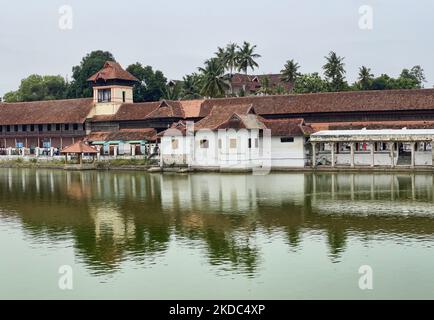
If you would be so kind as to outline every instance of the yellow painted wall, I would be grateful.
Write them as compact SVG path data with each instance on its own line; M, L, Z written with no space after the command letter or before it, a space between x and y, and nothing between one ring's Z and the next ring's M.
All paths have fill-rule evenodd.
M120 86L106 86L102 87L94 87L94 91L93 97L95 106L94 110L93 115L111 115L115 114L118 110L121 104L124 104L123 99L122 92L125 92L125 103L133 103L133 92L132 87ZM98 89L111 89L111 102L107 102L99 103L98 100Z

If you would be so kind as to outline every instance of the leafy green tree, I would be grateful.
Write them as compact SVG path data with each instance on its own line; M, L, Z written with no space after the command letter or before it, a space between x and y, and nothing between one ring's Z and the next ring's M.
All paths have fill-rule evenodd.
M274 88L273 93L273 94L280 95L288 94L288 91L287 90L283 85L279 84Z
M300 74L298 71L300 67L298 63L291 59L292 60L288 60L284 66L284 69L281 70L281 80L288 83L294 83L296 79Z
M317 73L312 73L310 74L303 74L297 77L294 83L293 90L293 92L298 93L310 93L323 92L327 91L328 87L328 82L321 78L321 76Z
M425 76L423 68L419 65L417 65L413 67L412 68L410 72L410 73L418 82L421 88L423 87L423 83L426 82L427 82Z
M362 90L370 90L372 85L374 75L372 74L371 73L371 69L364 66L363 66L359 68L359 73L358 82L357 84L359 89Z
M19 91L11 91L6 93L5 93L3 97L3 101L5 102L9 102L10 103L22 101L22 100L19 94Z
M221 61L217 58L211 58L205 62L204 68L198 68L201 73L202 77L200 95L208 97L223 97L226 91L229 87L228 80L225 76L225 70L224 66Z
M192 73L194 74L187 75L183 77L182 85L181 90L181 96L183 100L189 100L198 99L202 97L200 93L201 87L200 88L201 80L201 76L196 73Z
M5 94L4 98L5 102L35 101L50 100L62 99L66 97L67 85L66 81L60 76L52 76L30 75L30 76L22 80L18 90Z
M238 71L243 71L247 76L247 72L249 68L253 70L258 67L258 63L254 60L261 57L259 54L255 53L256 45L252 45L244 40L243 46L238 47L236 62L237 60L237 65Z
M89 77L96 73L98 71L102 69L106 61L115 61L114 56L110 52L98 50L99 51L94 51L86 55L82 60L79 65L72 67L72 77L73 79L69 87L68 94L67 94L69 98L75 98L92 97L93 91L91 87L87 81Z
M133 88L133 97L135 102L154 101L159 101L163 97L166 92L166 88L167 80L163 73L157 69L155 72L151 66L144 66L138 62L129 66L128 66L126 70L136 77L140 81Z
M377 77L372 80L371 89L374 90L381 90L394 89L395 86L393 82L394 82L394 80L386 74L383 74L378 77Z
M399 78L397 79L398 83L401 87L401 88L406 89L423 88L423 83L426 82L424 71L419 65L413 67L409 70L407 69L403 69L401 73Z
M344 70L345 65L343 61L345 57L339 57L335 52L331 51L328 56L325 57L327 63L323 66L324 74L328 82L330 91L341 91L345 90L348 85L345 80L345 76L346 71Z

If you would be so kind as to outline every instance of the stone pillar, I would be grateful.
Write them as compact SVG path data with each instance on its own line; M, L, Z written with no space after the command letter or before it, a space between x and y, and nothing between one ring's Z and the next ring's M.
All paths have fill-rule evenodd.
M411 167L414 168L415 166L415 153L416 147L415 149L416 144L415 142L411 142L410 144L411 148Z
M118 146L116 145L114 145L114 154L113 154L116 159L118 151Z
M315 168L316 166L316 142L312 142L311 145L312 143L312 167ZM433 158L434 160L434 155Z
M334 167L335 167L335 146L336 146L334 142L332 143L331 144L331 166Z
M390 143L389 144L390 153L391 163L391 168L394 168L395 167L394 158L394 145L396 145L392 142Z
M54 149L52 146L50 149L50 157L53 157L54 155Z
M356 143L352 142L350 144L351 155L350 153L350 163L351 167L354 167L355 165L355 156L354 158L355 154L355 144Z
M136 150L136 149L135 145L131 145L131 155L134 156L135 156Z
M434 166L434 139L432 142L431 140L432 155L432 166Z
M374 167L375 165L375 142L372 142L370 146L371 148L370 153L371 151L371 165L369 166Z
M35 150L35 157L38 157L39 155L39 147L36 147Z

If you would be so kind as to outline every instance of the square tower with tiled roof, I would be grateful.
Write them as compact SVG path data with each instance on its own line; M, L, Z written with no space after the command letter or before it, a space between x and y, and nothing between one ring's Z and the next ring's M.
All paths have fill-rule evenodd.
M88 80L91 84L93 88L93 96L95 107L94 115L115 115L122 103L133 103L133 87L135 83L139 81L139 80L127 71L122 68L119 63L112 61L107 61L102 69L90 77Z

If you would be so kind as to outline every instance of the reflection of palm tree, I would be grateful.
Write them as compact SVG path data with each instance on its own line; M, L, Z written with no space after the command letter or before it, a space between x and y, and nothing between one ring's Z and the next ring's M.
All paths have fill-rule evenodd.
M328 230L328 243L330 248L330 252L331 258L335 261L333 262L337 262L345 248L347 235L344 229L331 229L333 230Z

